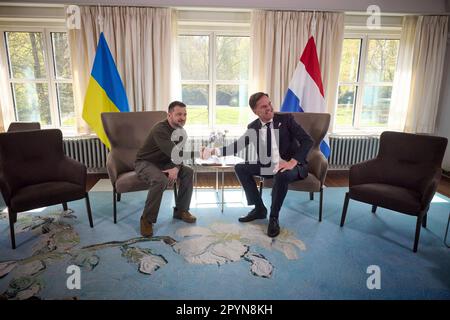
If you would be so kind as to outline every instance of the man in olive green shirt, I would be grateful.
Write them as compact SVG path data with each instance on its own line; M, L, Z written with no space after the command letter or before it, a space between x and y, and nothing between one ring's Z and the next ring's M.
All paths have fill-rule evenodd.
M135 170L139 178L147 183L149 190L140 223L142 236L150 238L153 234L153 223L156 223L163 193L167 186L172 184L178 180L179 187L176 199L173 217L184 221L188 223L194 223L197 219L188 211L193 191L193 170L182 164L175 151L180 150L177 145L183 141L175 138L181 136L184 140L187 136L183 127L186 121L186 105L178 101L174 101L169 105L167 119L155 124L137 154L135 164Z

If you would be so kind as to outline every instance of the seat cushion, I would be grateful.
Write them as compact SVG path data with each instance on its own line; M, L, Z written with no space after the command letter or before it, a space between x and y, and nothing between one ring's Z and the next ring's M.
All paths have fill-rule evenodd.
M374 183L370 184L363 184L351 186L349 190L350 198L396 211L412 215L417 215L422 210L420 200L420 195L418 192L401 187L385 184Z
M319 192L320 190L320 182L313 174L309 173L306 179L295 181L290 183L288 187L289 190L301 191L314 192ZM273 187L273 179L267 178L264 181L264 187Z
M295 182L290 183L288 189L291 190L301 191L312 192L319 192L320 190L320 182L318 178L317 180L317 177L311 173L309 173L307 177L305 179L301 180L293 181Z
M145 182L139 179L135 171L130 171L119 175L119 176L116 181L116 192L121 193L131 192L138 191L146 190L149 188L148 187Z
M86 194L85 187L73 183L57 181L52 181L28 186L18 189L11 201L11 210L18 212L25 211L46 206L53 205L76 200L83 198Z

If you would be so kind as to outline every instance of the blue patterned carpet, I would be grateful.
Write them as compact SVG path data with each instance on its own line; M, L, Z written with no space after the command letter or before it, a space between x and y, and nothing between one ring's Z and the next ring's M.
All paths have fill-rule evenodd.
M44 211L20 214L16 229L17 250L11 250L7 214L3 213L0 218L0 296L9 299L26 299L32 297L43 299L250 299L284 299L288 300L311 299L450 299L450 251L442 244L450 208L450 199L437 194L430 208L427 229L422 229L418 254L412 252L416 218L379 208L374 216L371 212L371 205L350 201L345 227L338 227L346 188L327 188L324 193L324 215L322 223L318 222L318 193L314 201L310 201L308 193L289 191L280 216L282 233L273 241L266 236L267 219L243 224L236 219L250 210L237 202L226 206L223 214L216 205L193 204L191 211L199 218L194 226L172 219L173 193L169 190L165 192L154 236L149 242L139 236L139 219L147 192L124 194L118 206L118 224L112 222L112 196L110 192L90 192L94 223L94 229L89 227L83 199L69 204L73 212L62 213L61 206L47 207ZM368 289L368 266L378 266L380 271L380 289ZM67 269L71 264L80 267L80 289L68 289L67 282L76 284ZM214 201L214 192L198 191L198 201ZM241 200L241 191L226 191L227 201ZM265 203L269 203L270 190L264 190Z

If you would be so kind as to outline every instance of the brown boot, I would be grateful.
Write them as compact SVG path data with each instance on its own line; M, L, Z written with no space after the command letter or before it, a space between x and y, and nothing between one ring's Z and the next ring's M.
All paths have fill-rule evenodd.
M142 236L145 237L152 237L153 235L153 228L152 223L150 223L145 219L142 217L141 216L140 223L140 231Z
M187 223L195 223L196 221L196 217L192 215L189 211L181 210L174 210L173 218L182 220L183 221Z

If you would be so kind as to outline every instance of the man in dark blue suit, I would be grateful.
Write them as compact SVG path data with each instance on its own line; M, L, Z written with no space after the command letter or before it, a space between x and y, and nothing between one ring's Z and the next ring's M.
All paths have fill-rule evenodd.
M204 150L204 157L210 152L225 155L235 154L250 143L255 144L258 156L256 163L243 163L235 165L235 171L246 194L248 204L256 206L247 215L239 218L239 222L248 222L257 219L265 219L267 215L267 210L258 191L255 181L253 176L260 176L274 179L272 191L272 200L267 234L271 237L276 237L280 231L278 218L280 210L288 190L288 184L294 181L306 178L308 174L307 157L309 151L313 144L313 140L295 120L290 113L274 113L268 94L259 91L249 98L249 105L258 118L249 124L246 133L233 144L218 150Z

